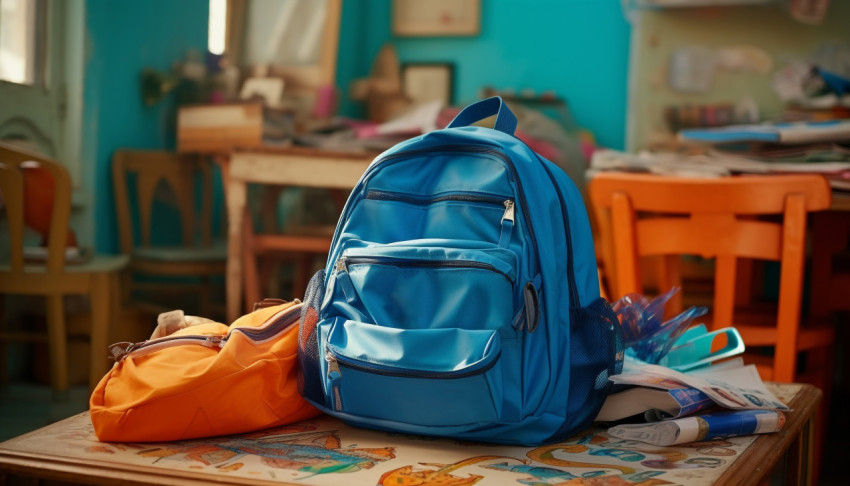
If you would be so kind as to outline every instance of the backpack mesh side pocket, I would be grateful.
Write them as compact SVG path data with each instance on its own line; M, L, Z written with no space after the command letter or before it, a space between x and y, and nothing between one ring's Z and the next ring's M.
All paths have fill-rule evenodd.
M298 370L297 379L298 391L303 397L320 404L324 403L324 394L320 372L317 327L319 320L319 313L325 292L324 282L325 272L322 268L311 279L306 290L299 323L298 344Z
M622 371L624 352L622 329L618 320L609 303L602 297L585 307L570 309L570 374L571 378L567 414L567 422L572 424L572 430L586 427L593 421L613 384L607 378Z

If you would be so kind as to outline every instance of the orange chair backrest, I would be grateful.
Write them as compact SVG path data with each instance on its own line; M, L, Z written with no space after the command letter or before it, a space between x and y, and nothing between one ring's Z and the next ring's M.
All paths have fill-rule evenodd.
M614 298L642 290L639 258L645 256L665 256L667 273L660 280L663 289L681 280L671 256L692 255L715 259L715 276L713 306L713 322L716 327L732 326L736 295L736 274L738 259L781 261L776 343L751 343L757 345L776 344L777 363L782 355L796 353L795 342L801 307L807 212L827 209L831 203L831 191L826 179L817 175L780 175L733 177L713 179L682 178L642 174L602 173L595 176L589 184L589 195L604 241L608 242L615 266ZM773 216L772 220L758 219L762 216ZM674 311L681 311L680 299Z
M0 189L2 193L9 225L11 244L11 276L23 274L23 264L24 228L26 224L41 232L46 232L46 244L48 251L46 266L49 274L63 274L65 263L65 249L69 241L69 223L71 203L71 181L67 169L57 162L43 156L0 142ZM42 187L46 178L51 181L53 190L43 194L27 194L27 177L40 177ZM50 202L38 212L38 224L33 225L31 210L28 214L27 208L28 204L39 204ZM51 201L46 201L47 196L51 197ZM30 184L30 189L36 186Z

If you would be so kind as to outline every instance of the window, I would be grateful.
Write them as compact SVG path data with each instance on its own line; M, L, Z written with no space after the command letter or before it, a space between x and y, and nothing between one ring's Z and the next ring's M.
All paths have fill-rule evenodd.
M227 0L210 0L209 5L208 49L212 54L221 55L224 53L226 45L227 2Z
M45 4L44 0L0 0L0 80L8 81L21 84L33 85L42 84L44 73L44 55L45 37L44 18Z

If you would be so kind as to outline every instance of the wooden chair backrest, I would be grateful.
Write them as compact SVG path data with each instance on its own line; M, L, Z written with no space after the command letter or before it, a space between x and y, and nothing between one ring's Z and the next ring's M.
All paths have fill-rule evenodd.
M202 184L205 189L202 194L201 217L201 243L207 247L211 242L210 215L212 202L211 187L211 170L208 164L200 163L191 155L183 155L171 152L150 150L117 150L113 157L113 182L120 237L120 245L122 253L131 254L136 245L134 236L133 213L134 202L139 221L139 242L142 247L152 247L153 210L157 186L162 182L168 185L173 192L180 218L182 245L192 247L195 243L196 214L195 207L194 175L199 166L202 173ZM135 174L136 201L130 201L128 182L130 174Z
M734 320L737 264L739 259L781 261L778 306L775 337L776 363L792 363L773 376L781 381L792 378L800 320L805 250L806 212L828 209L831 203L831 190L825 178L817 175L778 175L696 179L637 174L604 173L594 176L588 187L591 204L598 221L611 224L600 223L601 237L612 249L616 278L616 298L631 292L642 292L639 257L657 255L666 257L668 274L660 277L661 291L667 290L670 283L682 282L675 263L683 254L715 259L715 276L712 312L714 328L737 325ZM673 312L681 312L681 299L679 299Z
M64 272L65 258L71 203L71 181L67 169L57 162L46 157L0 141L0 188L5 206L9 226L11 254L10 269L10 278L23 274L24 223L25 203L23 170L27 168L40 168L48 171L53 178L54 186L54 195L50 218L50 225L47 240L47 253L46 268L49 275L57 275Z

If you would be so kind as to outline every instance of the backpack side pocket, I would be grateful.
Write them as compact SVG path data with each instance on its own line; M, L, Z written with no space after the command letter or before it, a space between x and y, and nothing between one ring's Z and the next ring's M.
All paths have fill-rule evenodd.
M600 409L612 384L608 378L621 372L624 353L622 330L616 315L607 301L601 297L587 306L579 308L570 308L569 370L570 376L570 394L563 427L558 432L557 439L589 425Z
M319 360L318 331L319 314L325 293L325 286L324 282L325 272L322 268L311 278L304 298L299 325L298 340L298 366L297 383L299 393L305 398L318 404L325 403Z

